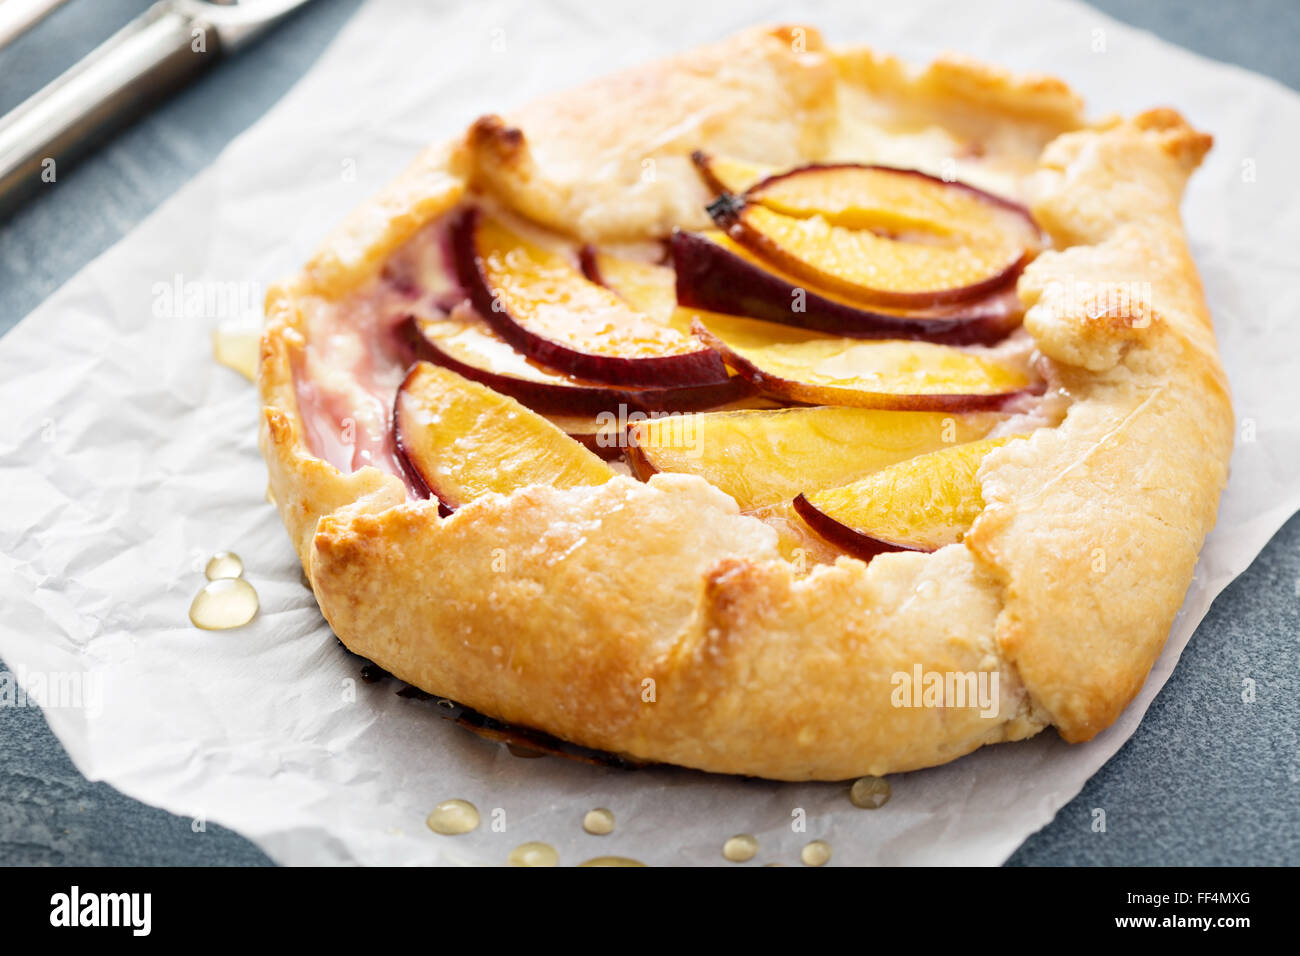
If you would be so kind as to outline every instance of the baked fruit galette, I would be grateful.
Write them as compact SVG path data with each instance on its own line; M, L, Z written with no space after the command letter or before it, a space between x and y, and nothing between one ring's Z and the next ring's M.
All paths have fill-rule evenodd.
M1087 740L1109 725L1138 691L1172 627L1225 481L1233 425L1228 389L1177 209L1186 180L1212 142L1167 108L1089 124L1074 93L1054 78L1012 76L965 59L943 58L920 72L865 49L828 49L812 28L764 28L473 124L462 138L425 152L402 177L351 217L298 278L271 291L260 362L261 434L272 493L326 618L346 646L414 685L497 719L638 760L780 779L840 779L923 767L1054 726L1067 741Z

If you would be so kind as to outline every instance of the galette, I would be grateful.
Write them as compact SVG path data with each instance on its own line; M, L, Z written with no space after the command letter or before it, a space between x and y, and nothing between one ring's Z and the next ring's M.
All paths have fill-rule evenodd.
M1226 479L1234 415L1206 304L1179 217L1181 192L1212 142L1168 108L1090 122L1068 86L948 55L921 69L861 47L828 47L812 27L761 28L473 123L463 135L425 151L401 177L350 216L296 278L271 289L260 355L261 440L274 500L326 619L344 645L410 684L496 720L633 760L785 780L835 780L925 767L1053 727L1069 742L1086 741L1111 724L1141 688L1178 612Z

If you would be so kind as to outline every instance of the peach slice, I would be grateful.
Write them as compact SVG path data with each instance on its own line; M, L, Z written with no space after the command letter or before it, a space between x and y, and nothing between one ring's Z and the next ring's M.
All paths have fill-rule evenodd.
M818 331L861 338L917 338L953 344L989 343L1005 337L1019 324L1022 308L1014 288L1008 286L978 300L922 310L898 311L864 307L828 291L816 290L765 262L718 230L701 233L675 232L671 240L671 253L675 269L676 299L681 306L766 320Z
M630 450L627 434L633 426L651 419L659 420L671 414L653 410L644 411L628 408L624 414L613 411L601 411L594 415L568 414L547 414L546 417L568 434L607 460L622 457L624 452ZM707 414L760 409L768 410L783 407L778 403L756 396L747 397L709 409ZM652 472L648 471L643 476L643 481Z
M664 324L687 335L694 335L693 326L696 318L708 318L707 311L697 307L684 307L678 303L678 278L674 267L625 258L594 250L588 247L588 276L608 287L634 308L653 316ZM726 236L713 229L712 234L722 241L730 243Z
M710 320L703 312L746 316L834 334L863 338L916 338L952 344L986 344L1005 338L1019 323L1023 307L1012 287L970 303L899 312L863 308L833 295L798 286L797 281L785 276L716 229L701 233L675 232L670 241L671 266L620 257L585 246L582 254L586 276L610 288L633 307L676 329L690 334L695 319Z
M397 449L412 472L444 507L450 510L492 492L507 494L529 485L544 484L562 488L603 484L615 475L608 465L550 422L511 398L449 370L424 361L414 364L397 393L394 411L394 426Z
M730 237L782 271L804 281L859 302L902 308L923 307L978 298L1010 283L1031 255L1018 234L995 234L976 242L941 242L932 237L889 238L865 229L854 229L836 225L820 215L803 218L778 213L761 204L724 195L708 207L712 219Z
M699 475L734 498L743 511L792 500L802 489L839 486L904 460L960 442L970 441L985 435L1000 418L994 414L948 415L936 412L894 411L863 408L823 406L768 410L714 412L655 418L637 423L629 429L628 459L634 473L643 480L658 470Z
M709 409L732 402L752 392L752 385L737 375L715 384L671 388L619 387L585 381L539 366L495 333L489 326L473 317L454 312L442 319L408 317L398 330L413 356L448 368L514 398L535 411L545 414L595 415L605 410L617 413L620 407L647 412Z
M856 164L813 164L767 178L748 189L744 198L783 215L799 218L821 217L832 225L853 229L863 229L894 236L920 232L965 243L1015 241L1028 250L1035 250L1041 244L1040 232L1025 207L963 183L940 179L916 170Z
M754 320L714 315L695 324L696 334L722 355L727 364L752 382L761 394L809 404L842 405L881 409L948 411L996 410L1019 395L1041 387L1024 368L1012 362L945 345L905 340L864 340L819 335L805 330Z
M696 150L691 155L691 159L708 187L718 193L741 194L754 185L770 177L772 173L772 168L741 160L709 154L701 150Z
M634 309L652 317L662 324L672 326L673 313L677 306L674 269L670 266L614 255L588 246L583 249L582 259L584 271L587 278L608 288Z
M972 442L904 461L848 485L802 494L794 500L794 510L823 538L866 560L882 552L903 550L932 551L959 541L984 508L977 472L987 453L1020 435Z
M545 417L572 438L604 460L610 461L622 457L625 441L623 437L624 429L617 417L599 417L587 415L549 414Z
M566 256L520 235L471 206L452 224L451 237L459 278L475 308L503 339L532 359L555 370L589 380L613 384L662 387L715 384L726 380L727 371L719 359L692 339L635 310L608 289L586 279Z

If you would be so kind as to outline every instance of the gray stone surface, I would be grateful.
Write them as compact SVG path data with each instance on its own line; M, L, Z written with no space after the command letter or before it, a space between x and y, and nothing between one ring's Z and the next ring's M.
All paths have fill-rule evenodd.
M1249 570L1218 598L1135 735L1048 827L1029 839L1010 861L1014 865L1173 864L1180 865L1300 863L1300 756L1296 634L1300 629L1300 517L1285 525ZM74 169L61 170L58 185L0 228L0 333L11 326L212 160L229 139L258 118L312 63L361 0L319 0L258 44L182 92ZM104 784L87 782L73 766L36 708L0 708L0 864L259 865L270 862L258 849L234 833L213 826L195 834L190 821L133 801ZM1284 0L1145 0L1096 0L1103 11L1210 57L1234 62L1300 88L1300 64L1288 39L1300 35L1300 5ZM148 5L151 0L75 0L0 55L0 112L7 111ZM1254 679L1258 698L1249 705L1241 699L1242 679ZM1106 810L1107 833L1092 832L1093 809Z

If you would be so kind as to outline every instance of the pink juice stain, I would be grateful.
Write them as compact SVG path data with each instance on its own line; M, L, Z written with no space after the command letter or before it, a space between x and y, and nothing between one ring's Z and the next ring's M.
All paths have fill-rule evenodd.
M366 289L315 314L307 355L297 355L294 364L295 388L309 451L347 474L370 465L402 479L412 499L426 498L422 484L410 475L396 444L392 426L393 404L398 388L414 356L398 330L412 312L428 315L443 313L447 304L462 297L451 276L445 230L439 223L416 236ZM311 368L319 363L333 372L344 372L356 388L346 394L312 378ZM336 339L347 344L336 347Z

